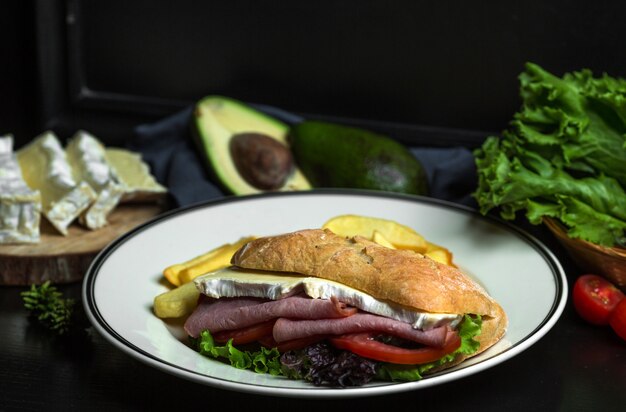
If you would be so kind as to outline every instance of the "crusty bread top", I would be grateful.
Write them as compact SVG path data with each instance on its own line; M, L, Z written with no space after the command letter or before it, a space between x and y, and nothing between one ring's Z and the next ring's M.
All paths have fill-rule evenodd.
M501 319L506 325L506 318L500 306L475 282L456 268L442 264L413 251L389 249L361 237L347 238L341 237L326 229L308 229L276 236L260 238L248 243L235 253L230 263L243 268L296 273L333 280L363 291L377 298L386 300L418 310L435 313L474 314Z

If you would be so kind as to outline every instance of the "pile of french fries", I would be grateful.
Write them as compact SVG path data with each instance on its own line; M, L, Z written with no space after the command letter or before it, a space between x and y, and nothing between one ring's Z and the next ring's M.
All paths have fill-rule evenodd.
M348 237L357 236L361 236L384 246L394 249L400 249L411 250L425 255L441 263L454 266L452 253L448 249L428 241L422 236L410 227L403 225L391 220L354 215L341 215L331 219L324 224L323 228L331 230L335 234Z
M197 277L220 269L230 265L230 261L234 253L245 244L256 238L252 236L239 239L236 243L222 245L190 260L169 266L163 270L163 275L174 288L154 298L154 312L158 318L178 318L189 315L195 308L199 297L199 293L193 281ZM409 227L391 220L354 215L340 215L327 221L322 227L330 230L338 235L347 237L361 236L388 248L410 250L423 254L443 264L454 266L452 253L448 249L428 241L414 230Z
M192 281L199 276L229 266L233 254L246 243L254 239L254 237L245 237L232 244L225 244L187 261L169 266L163 270L163 275L175 288L159 295L154 299L154 312L158 318L178 318L190 314L196 306L200 294Z

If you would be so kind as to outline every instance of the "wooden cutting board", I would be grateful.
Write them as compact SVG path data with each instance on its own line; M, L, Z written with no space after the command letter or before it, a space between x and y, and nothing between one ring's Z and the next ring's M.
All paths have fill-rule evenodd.
M41 284L48 280L52 283L67 283L81 280L94 257L108 244L113 240L137 226L151 219L164 211L164 206L152 204L135 204L131 205L119 205L109 216L109 225L97 230L89 230L82 227L77 223L72 224L67 236L63 236L50 225L45 218L41 218L41 240L38 244L0 245L0 285L20 285Z

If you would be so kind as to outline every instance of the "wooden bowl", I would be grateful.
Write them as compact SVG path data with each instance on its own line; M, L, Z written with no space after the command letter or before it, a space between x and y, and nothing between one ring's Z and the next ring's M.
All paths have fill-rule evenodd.
M605 277L622 290L626 292L626 248L618 247L605 247L584 240L571 238L567 234L565 228L561 223L553 219L547 218L542 221L556 237L564 247L575 262L585 271Z

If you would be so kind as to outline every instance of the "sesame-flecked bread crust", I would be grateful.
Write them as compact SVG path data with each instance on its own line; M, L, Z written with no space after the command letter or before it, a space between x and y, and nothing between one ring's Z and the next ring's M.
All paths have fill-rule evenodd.
M486 292L483 288L456 268L439 263L421 254L412 251L390 249L360 237L346 238L337 235L326 229L308 229L276 236L260 238L248 243L235 253L230 263L243 268L296 273L332 280L363 291L377 298L386 300L418 310L435 313L475 314L491 317L503 316L502 309Z

